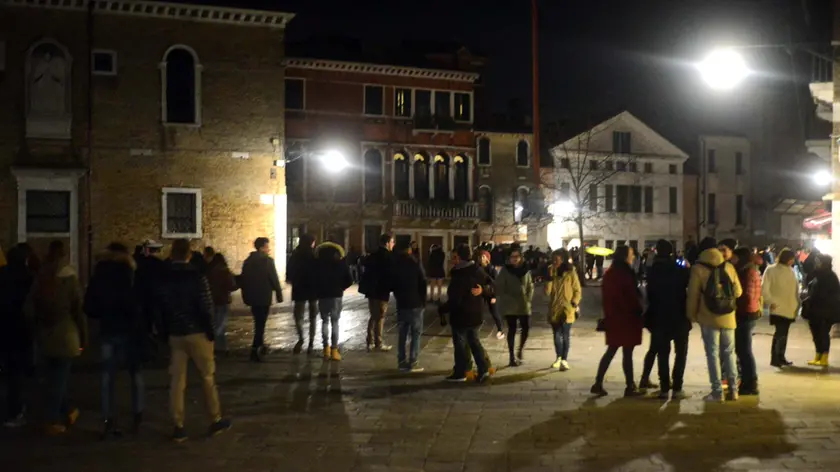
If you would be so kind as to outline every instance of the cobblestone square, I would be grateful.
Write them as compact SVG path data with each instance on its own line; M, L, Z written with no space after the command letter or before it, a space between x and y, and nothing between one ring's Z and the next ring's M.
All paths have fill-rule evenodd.
M342 323L343 361L339 363L290 353L295 337L289 304L274 308L268 335L274 351L262 365L249 363L246 354L251 332L249 315L240 306L231 325L232 356L218 359L217 376L223 407L235 422L231 432L209 440L203 436L207 423L195 374L190 379L187 407L190 442L171 444L167 402L168 376L164 365L147 369L147 422L139 436L104 442L99 439L99 383L95 347L77 365L71 382L72 396L83 412L80 421L65 437L45 438L37 427L40 404L37 383L32 424L24 429L0 431L3 472L54 471L290 471L599 471L840 470L840 410L837 399L840 380L838 369L819 370L805 366L813 351L806 323L794 324L788 355L797 365L782 373L769 366L770 325L762 320L754 341L759 368L760 395L721 405L701 402L709 387L699 329L692 330L686 385L690 398L680 402L621 398L623 383L620 362L614 361L607 376L608 397L594 400L588 393L603 349L603 337L593 329L600 311L599 288L586 288L582 319L572 328L571 371L559 373L548 368L554 358L550 328L543 322L545 301L536 299L532 331L521 368L507 368L507 344L496 339L489 320L482 331L484 344L499 371L488 385L443 383L453 363L449 331L440 327L435 309L428 309L421 360L426 372L406 375L396 370L396 353L368 353L363 350L367 303L356 294L347 293ZM125 426L129 423L127 375L121 376L117 400ZM646 346L636 349L635 364L638 379ZM389 316L387 342L396 344L393 316Z

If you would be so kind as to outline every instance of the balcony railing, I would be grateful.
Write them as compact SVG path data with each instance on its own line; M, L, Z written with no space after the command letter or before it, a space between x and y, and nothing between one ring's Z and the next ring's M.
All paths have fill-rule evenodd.
M476 202L451 202L441 203L431 202L399 201L395 203L395 216L402 217L455 220L460 219L479 219L479 204Z

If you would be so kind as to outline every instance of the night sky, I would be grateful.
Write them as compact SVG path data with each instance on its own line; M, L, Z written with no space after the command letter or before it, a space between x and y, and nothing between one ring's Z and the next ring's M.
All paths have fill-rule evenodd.
M811 58L804 53L791 57L781 50L756 50L747 55L751 67L762 72L737 90L723 93L707 89L692 65L714 46L729 44L773 44L809 42L828 46L830 39L830 2L821 0L633 0L588 0L584 1L540 0L541 115L544 123L560 120L591 120L627 109L688 152L695 153L697 133L710 132L742 134L764 142L769 159L784 161L804 151L802 143L805 138L826 138L830 128L816 121L806 83L810 80ZM530 0L431 0L419 1L251 0L238 2L239 6L289 10L298 14L288 28L287 40L298 41L314 35L344 35L390 43L404 39L433 39L457 41L487 57L489 63L482 75L493 111L504 112L509 100L518 98L530 109L531 78L530 59ZM231 3L214 0L195 0L195 3Z

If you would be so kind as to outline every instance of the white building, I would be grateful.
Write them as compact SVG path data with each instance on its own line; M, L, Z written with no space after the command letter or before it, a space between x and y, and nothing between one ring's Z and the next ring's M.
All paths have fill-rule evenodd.
M750 210L751 196L750 177L751 149L749 140L741 136L716 136L704 135L699 138L700 157L698 191L697 197L699 217L698 216L700 238L710 236L718 239L731 238L744 241L750 238Z
M658 239L667 239L680 248L684 242L683 227L683 165L689 156L631 114L625 111L553 148L555 186L545 189L554 219L547 229L549 245L553 248L581 245L576 217L583 221L583 243L613 248L622 243L638 248L653 246Z

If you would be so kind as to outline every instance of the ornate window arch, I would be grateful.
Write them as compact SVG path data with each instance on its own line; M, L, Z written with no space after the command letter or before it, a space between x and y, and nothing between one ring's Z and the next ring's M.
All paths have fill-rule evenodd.
M161 73L161 119L164 124L189 125L200 126L202 122L202 113L201 100L202 94L201 79L203 67L195 50L189 46L182 44L172 45L167 49L159 66Z
M480 166L488 166L492 164L491 155L491 143L490 138L486 136L483 136L478 138L476 147L477 151L477 164Z
M530 144L526 139L521 139L517 142L516 151L516 165L520 167L528 167L530 164Z
M72 88L72 57L66 47L51 38L45 38L32 44L26 54L26 111L27 123L26 136L31 137L69 139L71 134L72 112L71 106Z
M409 200L411 193L411 167L412 163L410 159L410 154L402 150L399 150L393 153L393 195L396 200Z
M494 201L492 189L489 185L483 185L479 187L479 208L480 220L483 222L491 223L495 221L494 206Z

